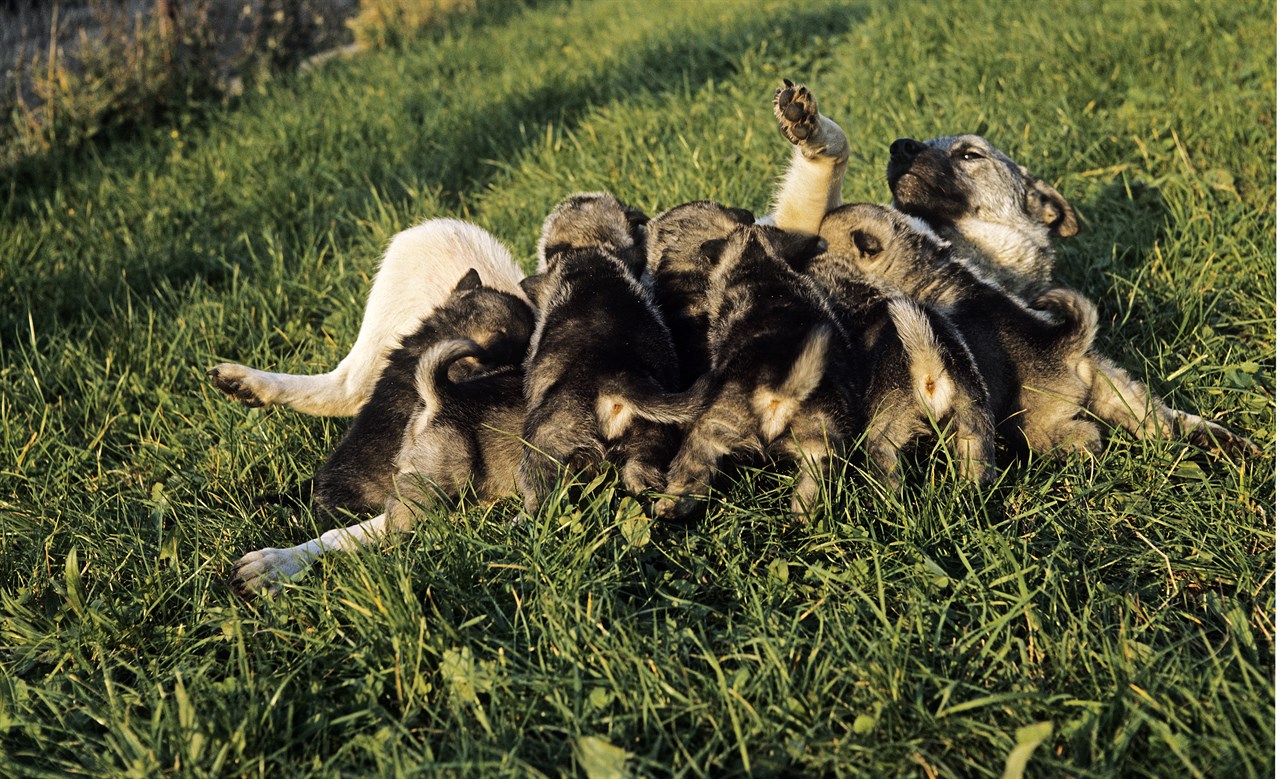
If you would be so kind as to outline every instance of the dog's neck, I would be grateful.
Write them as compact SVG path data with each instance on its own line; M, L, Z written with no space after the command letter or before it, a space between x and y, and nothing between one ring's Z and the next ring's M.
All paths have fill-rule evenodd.
M955 257L961 260L979 276L1000 286L1008 292L1025 300L1033 297L1051 285L1055 254L1047 231L1033 230L969 217L958 222L947 222L934 225L942 237L951 242Z

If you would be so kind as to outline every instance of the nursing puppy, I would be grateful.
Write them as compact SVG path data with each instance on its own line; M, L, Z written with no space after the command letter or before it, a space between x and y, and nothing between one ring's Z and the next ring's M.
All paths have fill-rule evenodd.
M916 439L940 431L948 435L959 473L975 483L986 479L994 453L994 425L989 392L968 347L949 318L902 295L878 286L858 268L856 260L839 241L811 260L792 264L815 280L826 293L839 323L850 338L851 358L865 376L860 402L867 414L865 445L871 463L894 489L901 488L900 453Z
M470 269L455 285L451 294L390 354L370 396L370 401L362 406L341 443L312 480L312 502L317 509L357 512L382 508L391 492L397 455L401 452L408 423L428 399L440 393L424 394L415 383L415 377L430 360L423 355L442 344L470 343L473 347L445 364L454 380L474 378L503 367L520 366L525 356L534 325L533 311L521 297L483 285L476 269ZM517 375L516 401L520 398Z
M414 332L421 321L450 296L454 283L470 269L475 269L486 286L525 299L519 284L524 276L506 247L479 226L451 219L433 219L397 234L390 243L371 288L359 333L351 350L331 372L315 375L272 373L236 363L220 363L207 372L214 387L232 399L253 407L280 404L310 415L352 416L366 403L390 355L403 338Z
M745 209L729 208L710 201L697 201L676 206L651 220L647 226L647 272L652 284L655 298L670 329L678 358L682 383L687 386L710 369L711 359L707 341L710 322L708 291L715 260L703 247L718 241L722 243L736 228L755 223L755 216Z
M887 176L896 209L923 219L941 237L950 242L958 258L1026 302L1052 286L1055 257L1051 238L1076 235L1079 224L1069 204L1054 188L1031 174L978 135L957 135L920 141L904 137L891 143ZM1139 438L1182 438L1204 450L1257 455L1259 450L1251 441L1199 416L1172 408L1112 361L1094 352L1089 359L1087 410L1109 426L1124 429Z
M815 511L822 478L829 469L831 453L841 453L864 424L849 360L846 338L824 296L811 279L791 269L786 259L813 252L817 243L813 237L795 236L771 227L739 224L729 233L703 244L703 250L714 264L707 292L711 370L702 381L700 410L669 470L665 497L654 506L657 516L676 519L693 513L724 457L746 454L780 455L798 462L801 466L791 504L792 512L806 517ZM724 208L718 218L702 205L698 208L714 222L727 225L737 221Z
M409 370L415 406L398 432L398 449L391 464L392 478L376 480L362 473L365 496L371 498L376 488L385 493L380 515L368 521L329 531L317 538L286 549L266 548L244 555L233 567L230 584L243 596L280 590L284 583L298 578L317 558L331 551L350 552L411 528L421 507L452 501L467 495L486 502L514 494L517 469L523 449L520 434L524 418L523 379L520 367L509 365L477 373L473 366L463 369L468 378L456 381L449 376L465 362L493 363L497 358L474 341L464 338L437 341L423 351ZM395 361L404 349L396 351L389 372L400 372Z
M685 407L669 398L679 387L677 360L671 336L648 289L642 283L645 215L625 207L608 193L589 193L572 196L558 205L545 221L539 246L539 274L526 280L525 287L539 311L525 367L525 395L528 406L524 432L527 445L519 470L519 484L527 513L535 515L562 469L577 470L608 461L618 466L624 487L634 494L662 486L663 472L677 442L676 424L684 420Z

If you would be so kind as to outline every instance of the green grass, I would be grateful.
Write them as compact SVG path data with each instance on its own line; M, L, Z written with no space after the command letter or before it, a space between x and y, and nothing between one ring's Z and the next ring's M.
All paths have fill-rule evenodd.
M331 368L351 345L381 248L395 232L429 216L464 216L495 232L529 263L543 215L569 191L605 188L650 211L707 196L762 211L787 156L768 105L780 76L807 81L853 141L846 199L883 201L886 146L893 138L979 130L1061 190L1079 209L1085 233L1060 245L1062 276L1100 303L1104 349L1180 407L1198 410L1275 447L1275 9L1260 2L926 3L737 0L701 6L620 0L590 4L547 2L407 48L336 63L140 138L30 162L0 174L0 775L468 775L604 775L625 756L627 772L662 775L999 776L1025 725L1052 723L1026 768L1029 776L1266 776L1273 770L1275 684L1275 473L1272 453L1246 465L1207 457L1177 443L1113 439L1097 460L1018 463L982 492L959 484L945 466L923 459L901 499L871 488L854 468L831 489L829 516L807 527L783 520L788 474L744 473L699 526L655 529L645 545L608 480L535 522L511 527L517 502L428 516L402 544L324 563L280 598L245 604L228 591L227 569L243 551L312 536L312 517L253 508L252 498L307 477L337 442L346 423L232 406L205 384L204 368L225 358L302 373Z

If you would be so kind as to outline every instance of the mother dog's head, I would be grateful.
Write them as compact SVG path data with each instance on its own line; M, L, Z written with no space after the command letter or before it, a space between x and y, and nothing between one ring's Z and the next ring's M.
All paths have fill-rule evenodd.
M922 142L909 138L900 138L891 144L887 175L895 206L902 211L931 221L957 222L970 217L1020 226L1030 223L1042 226L1054 235L1065 237L1075 235L1079 228L1074 212L1063 196L1049 184L1033 176L980 135L961 135L936 138Z

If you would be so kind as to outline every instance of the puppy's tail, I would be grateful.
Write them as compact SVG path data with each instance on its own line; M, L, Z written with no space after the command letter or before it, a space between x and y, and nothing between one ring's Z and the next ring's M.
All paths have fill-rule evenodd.
M424 351L419 359L415 373L415 387L428 412L427 416L433 416L440 403L441 396L447 393L453 384L448 375L449 368L461 359L480 357L484 354L484 349L471 339L462 338L443 341L430 347Z
M1035 308L1050 311L1063 318L1061 347L1069 354L1083 355L1093 344L1097 332L1098 316L1096 306L1080 293L1064 287L1051 289L1032 301Z
M955 381L947 370L943 354L943 348L925 310L915 302L905 297L896 297L889 302L888 311L902 345L906 353L912 386L919 402L929 417L936 420L941 418L951 410L957 390Z
M753 394L751 400L753 409L758 418L761 436L767 441L772 441L782 434L802 405L816 390L826 374L830 345L836 331L830 324L820 324L809 331L786 377L776 389L762 387Z
M682 392L666 392L659 389L651 392L638 392L633 390L627 394L636 415L646 420L662 424L685 425L691 424L704 407L712 385L712 373L702 375L690 388Z
M823 324L812 329L808 334L799 354L788 375L778 392L781 397L799 403L807 399L815 390L825 374L827 365L827 355L834 332L831 326Z

